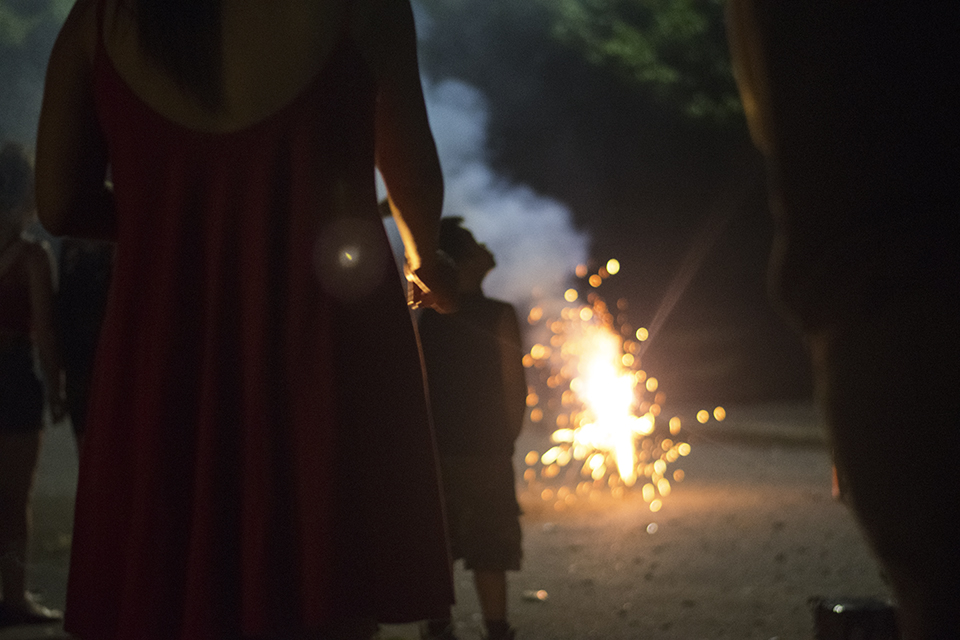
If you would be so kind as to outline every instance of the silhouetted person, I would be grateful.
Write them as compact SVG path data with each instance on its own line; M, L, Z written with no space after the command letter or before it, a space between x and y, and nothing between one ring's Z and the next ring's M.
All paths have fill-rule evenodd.
M833 2L787 3L735 0L729 6L731 43L752 135L767 160L772 205L778 225L771 275L778 297L808 340L819 398L831 434L845 501L851 505L891 582L898 605L900 627L905 640L960 638L960 374L960 129L956 121L960 106L960 6L956 3L902 2Z
M443 315L427 309L421 314L419 325L441 465L451 547L455 559L464 558L466 568L472 572L489 639L511 639L515 636L507 621L506 571L521 569L521 532L512 458L525 411L526 387L522 362L523 353L516 312L510 304L484 296L481 283L495 264L492 254L461 225L462 218L441 219L440 247L456 264L458 287L456 312ZM424 635L428 638L455 639L450 617L429 621Z
M55 422L64 416L63 386L52 316L53 289L50 249L23 236L26 223L34 215L33 168L24 149L9 142L0 148L0 584L3 598L0 602L0 627L19 624L44 623L59 620L62 615L37 603L27 591L26 561L31 519L31 498L39 456L45 398ZM44 381L36 373L34 352L38 357Z
M453 598L433 440L414 328L377 206L375 167L380 169L404 238L415 302L443 305L450 295L438 282L437 247L443 181L421 91L412 10L405 0L80 0L72 8L51 53L38 134L37 188L40 219L52 234L111 239L117 242L113 278L97 351L80 466L65 622L67 631L87 640L158 640L370 638L379 622L413 621L444 614Z
M58 266L59 281L55 299L55 313L59 347L64 370L66 405L79 449L82 444L92 377L93 362L105 310L112 269L114 246L111 242L66 237L61 239Z

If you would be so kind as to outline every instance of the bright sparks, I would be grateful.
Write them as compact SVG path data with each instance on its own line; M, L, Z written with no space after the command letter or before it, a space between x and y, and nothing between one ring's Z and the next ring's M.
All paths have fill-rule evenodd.
M683 470L676 470L668 477L668 466L690 452L690 445L677 439L681 430L680 418L662 415L666 398L655 377L649 376L641 367L639 342L649 338L647 331L627 328L626 300L619 300L612 311L596 292L582 293L573 287L563 294L568 306L552 319L538 307L527 319L551 334L533 347L523 360L526 366L537 371L538 384L529 391L527 402L542 423L557 426L551 436L552 446L542 453L531 451L523 458L528 468L522 473L530 491L562 510L582 499L597 500L599 490L619 498L629 490L638 493L653 512L660 510L674 483L684 480ZM576 273L590 289L598 287L602 280L620 271L620 263L612 259L593 276L581 269Z

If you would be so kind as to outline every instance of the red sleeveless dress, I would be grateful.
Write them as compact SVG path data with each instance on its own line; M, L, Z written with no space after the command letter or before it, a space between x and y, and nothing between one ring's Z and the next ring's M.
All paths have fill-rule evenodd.
M344 617L369 616L388 623L448 615L453 596L432 436L424 396L421 361L401 282L377 210L373 170L375 85L357 48L344 36L315 80L292 103L255 125L227 134L200 133L169 121L142 102L121 79L101 46L94 65L98 119L108 145L117 212L117 248L114 276L98 352L79 481L65 628L84 640L214 639L285 636Z

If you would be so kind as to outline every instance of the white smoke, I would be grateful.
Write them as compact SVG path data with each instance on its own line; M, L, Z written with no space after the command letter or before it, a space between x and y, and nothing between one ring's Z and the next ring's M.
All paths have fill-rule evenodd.
M484 289L488 295L523 305L535 299L560 297L576 267L587 260L589 240L587 236L574 228L570 211L561 203L537 194L530 187L509 182L494 172L486 163L487 111L485 99L475 88L457 80L446 80L436 84L425 82L425 93L431 125L437 144L445 179L445 215L462 217L479 242L485 243L495 256L498 266L485 280Z

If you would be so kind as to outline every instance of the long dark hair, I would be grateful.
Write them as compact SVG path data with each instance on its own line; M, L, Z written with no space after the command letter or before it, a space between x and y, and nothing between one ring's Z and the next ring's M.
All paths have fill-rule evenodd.
M215 110L222 105L221 0L133 0L134 12L141 44L146 54L173 76L182 87L196 97L205 107Z

